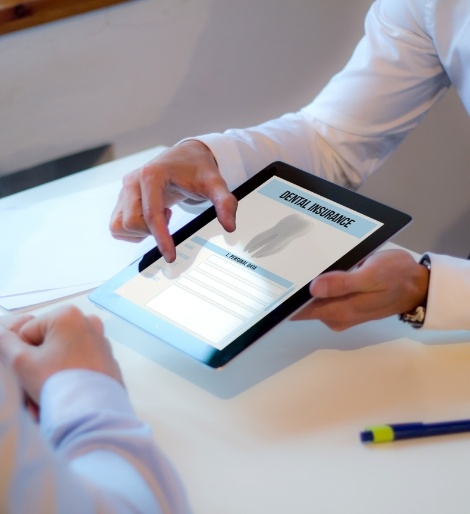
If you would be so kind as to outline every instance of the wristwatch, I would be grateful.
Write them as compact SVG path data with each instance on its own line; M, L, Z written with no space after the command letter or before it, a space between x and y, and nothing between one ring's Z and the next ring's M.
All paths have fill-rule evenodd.
M399 315L399 320L410 325L415 328L421 328L424 323L426 312L426 300L424 304L417 307L411 311L406 312ZM430 273L431 269L431 264L429 256L426 254L420 259L419 263L427 268Z

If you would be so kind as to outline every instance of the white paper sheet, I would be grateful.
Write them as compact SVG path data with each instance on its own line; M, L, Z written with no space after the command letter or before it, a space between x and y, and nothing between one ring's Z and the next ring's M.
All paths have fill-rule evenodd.
M121 180L116 181L58 197L37 202L30 206L5 204L0 206L0 261L1 265L0 282L0 305L8 309L15 309L65 296L89 289L108 279L155 246L155 240L150 237L138 244L130 243L113 239L108 228L109 219L121 186ZM181 227L192 217L175 206L170 225L171 232Z
M22 294L14 295L0 298L0 305L5 309L10 310L23 309L44 303L53 301L59 298L63 299L86 291L90 291L101 284L103 282L98 282L99 283L83 284L72 287L61 288Z

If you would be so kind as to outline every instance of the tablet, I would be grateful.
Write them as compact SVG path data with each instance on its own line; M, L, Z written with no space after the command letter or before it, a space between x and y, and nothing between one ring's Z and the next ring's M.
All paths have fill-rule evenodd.
M224 365L310 299L309 282L318 275L330 270L347 270L353 267L411 221L410 216L393 208L281 162L275 162L257 174L233 192L238 199L237 228L233 233L227 233L217 220L214 207L209 208L173 235L177 257L171 265L165 261L156 247L90 294L91 301L207 365L216 368Z

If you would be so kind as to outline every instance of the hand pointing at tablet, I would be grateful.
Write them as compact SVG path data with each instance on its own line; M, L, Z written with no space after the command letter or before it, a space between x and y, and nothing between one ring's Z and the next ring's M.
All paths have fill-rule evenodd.
M123 187L111 217L110 228L112 235L118 239L137 243L149 235L154 235L158 246L167 262L172 262L176 257L174 244L168 230L168 224L171 214L171 206L185 199L200 201L209 199L215 206L219 221L228 232L232 232L235 228L236 199L229 191L219 171L213 155L205 145L197 141L187 141L169 149L141 168L124 176Z

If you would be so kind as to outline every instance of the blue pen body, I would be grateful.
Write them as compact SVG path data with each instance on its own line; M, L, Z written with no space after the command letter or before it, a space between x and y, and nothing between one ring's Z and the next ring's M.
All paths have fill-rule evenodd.
M377 443L390 442L398 440L453 434L457 433L470 432L470 420L457 420L453 421L432 423L425 423L419 422L392 424L375 426L366 428L360 435L361 441L365 443Z
M470 420L459 420L454 421L431 423L412 423L394 424L390 425L395 435L394 440L433 436L460 433L466 432L470 431Z

